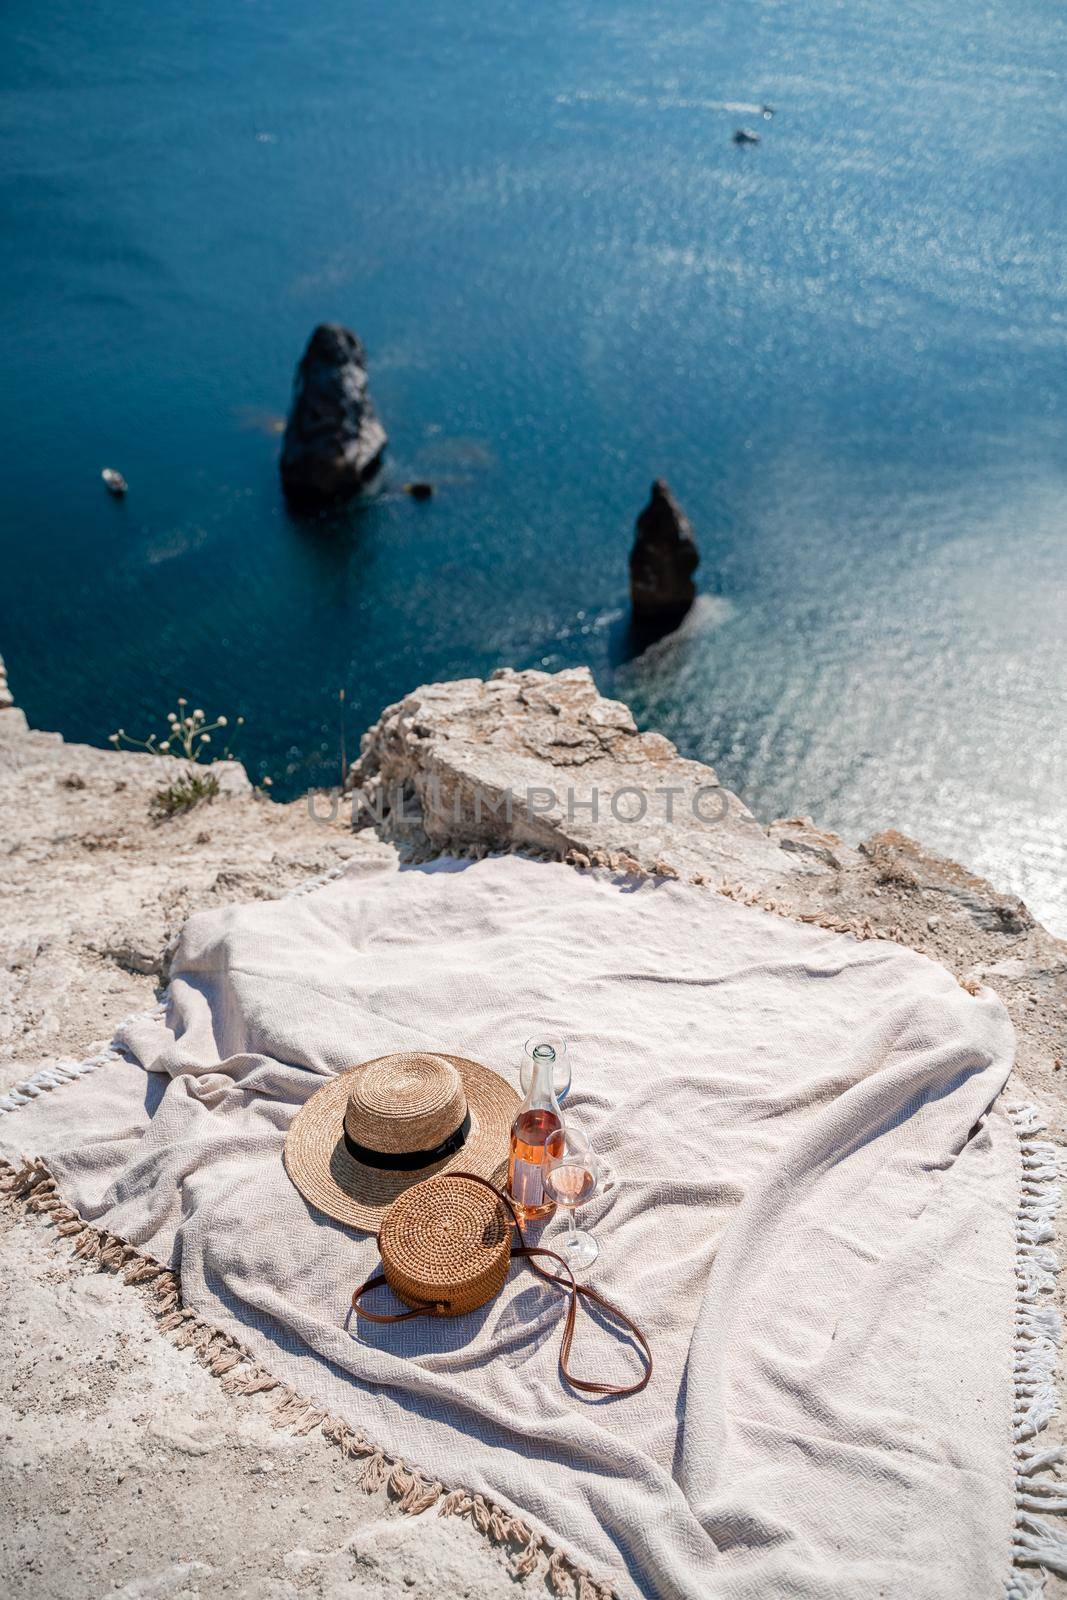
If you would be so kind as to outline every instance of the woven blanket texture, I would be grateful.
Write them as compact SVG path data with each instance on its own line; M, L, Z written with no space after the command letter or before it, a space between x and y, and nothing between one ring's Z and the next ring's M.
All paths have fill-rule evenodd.
M991 992L968 993L938 964L895 945L810 928L679 882L638 880L507 856L351 874L299 898L200 913L186 924L172 962L166 1013L130 1021L99 1069L0 1118L0 1156L41 1158L78 1215L179 1272L185 1306L247 1347L264 1368L444 1491L461 1488L521 1517L618 1593L686 1600L1001 1600L1018 1547L1017 1220L1026 1147L996 1100L1012 1065L1013 1029ZM562 1298L516 1263L500 1298L468 1317L378 1326L345 1320L352 1289L378 1266L377 1243L311 1210L288 1180L280 1157L289 1120L329 1073L388 1052L438 1048L487 1063L517 1085L523 1040L542 1030L567 1038L575 1080L565 1110L587 1129L615 1179L578 1214L602 1245L588 1281L633 1316L651 1341L657 1367L646 1391L626 1399L589 1400L565 1388L557 1370ZM572 1357L574 1371L625 1383L640 1371L627 1342L583 1312ZM542 1235L549 1246L565 1224L554 1218Z

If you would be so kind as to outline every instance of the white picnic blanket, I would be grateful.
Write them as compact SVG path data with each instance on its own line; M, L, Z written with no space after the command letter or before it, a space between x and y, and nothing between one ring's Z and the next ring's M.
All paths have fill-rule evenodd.
M967 994L941 966L892 944L826 933L673 881L629 881L511 856L351 875L301 898L201 913L187 922L174 960L166 1019L128 1024L123 1043L130 1056L0 1119L0 1155L42 1155L80 1215L179 1269L187 1306L246 1343L269 1370L429 1476L483 1495L529 1518L624 1594L709 1600L972 1600L1002 1596L1011 1569L1013 1358L1019 1148L1008 1118L990 1108L1011 1067L1013 1030L993 994ZM289 1119L327 1073L389 1051L440 1048L487 1062L516 1082L523 1040L543 1028L569 1039L575 1084L566 1109L586 1126L617 1180L579 1214L602 1244L589 1280L641 1324L655 1352L654 1380L636 1397L591 1402L564 1388L557 1373L560 1298L517 1263L501 1298L469 1318L344 1328L351 1291L377 1264L376 1244L311 1210L287 1179L280 1156ZM583 1314L572 1359L574 1370L624 1382L638 1371L631 1351Z

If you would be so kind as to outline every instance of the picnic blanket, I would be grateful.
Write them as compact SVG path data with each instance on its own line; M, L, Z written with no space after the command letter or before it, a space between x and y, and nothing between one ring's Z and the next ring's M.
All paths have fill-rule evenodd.
M283 1409L353 1445L410 1509L462 1509L516 1537L527 1570L558 1546L554 1578L627 1596L837 1600L964 1600L1039 1592L1012 1562L1050 1549L1038 1471L1046 1460L1026 1442L1047 1419L1052 1338L1048 1322L1050 1174L1045 1154L993 1106L1013 1060L1012 1026L992 992L967 993L940 965L891 943L825 932L678 882L633 879L509 856L351 874L300 898L204 912L189 919L176 950L165 1014L131 1020L98 1070L23 1107L0 1120L0 1155L41 1158L78 1216L179 1272L185 1312L229 1338L229 1367L280 1381ZM542 1029L568 1038L575 1082L566 1109L584 1124L616 1180L578 1214L602 1244L588 1280L638 1321L657 1363L649 1388L630 1398L592 1401L564 1388L557 1369L561 1298L517 1262L500 1298L471 1316L380 1326L345 1323L351 1292L377 1265L377 1243L311 1210L287 1178L281 1158L287 1124L326 1074L390 1051L440 1048L488 1063L517 1083L523 1040ZM639 1371L626 1343L583 1314L572 1367L623 1383Z

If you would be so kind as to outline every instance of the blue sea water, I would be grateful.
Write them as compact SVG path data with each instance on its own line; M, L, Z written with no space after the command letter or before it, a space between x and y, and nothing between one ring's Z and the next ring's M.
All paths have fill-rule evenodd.
M338 776L338 690L346 689L349 748L383 706L420 682L514 666L590 663L601 686L718 771L763 817L808 812L851 835L894 823L1017 891L1051 924L1067 931L1067 417L1064 410L1067 232L1067 16L1047 2L965 8L954 2L630 0L401 0L386 7L344 0L188 0L183 6L8 0L0 19L0 295L4 325L0 643L16 695L34 723L91 742L157 725L176 697L247 720L242 754L286 796ZM391 448L384 492L326 526L293 519L278 493L276 428L306 335L330 317L362 335ZM626 561L633 521L655 475L667 476L698 533L704 598L679 636L625 660ZM111 464L131 482L126 502L109 500L98 475ZM438 495L420 506L398 491L414 475L433 480ZM760 130L759 147L732 144L739 125Z

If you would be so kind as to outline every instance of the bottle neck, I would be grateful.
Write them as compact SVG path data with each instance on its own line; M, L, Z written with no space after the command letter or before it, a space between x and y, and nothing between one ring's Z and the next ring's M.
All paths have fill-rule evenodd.
M554 1078L556 1063L556 1052L548 1045L536 1047L532 1054L533 1071L528 1092L524 1104L525 1109L548 1109L561 1114L554 1088Z

